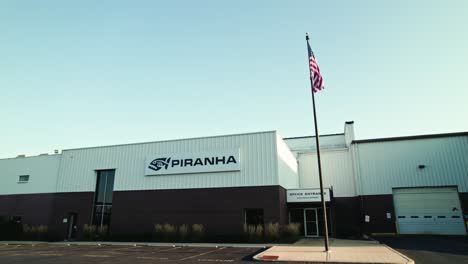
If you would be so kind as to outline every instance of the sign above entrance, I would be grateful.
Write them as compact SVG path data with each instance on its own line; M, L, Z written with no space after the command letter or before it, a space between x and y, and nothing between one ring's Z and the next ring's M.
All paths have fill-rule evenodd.
M320 189L316 188L318 189L301 189L287 190L287 202L289 203L310 202L320 202L321 200ZM330 200L330 189L328 188L324 188L324 200L327 202L331 201Z
M180 174L198 173L207 172L217 172L236 171L240 171L240 153L239 149L230 149L230 150L206 152L194 153L184 153L168 155L160 155L146 158L145 167L145 175L157 175Z

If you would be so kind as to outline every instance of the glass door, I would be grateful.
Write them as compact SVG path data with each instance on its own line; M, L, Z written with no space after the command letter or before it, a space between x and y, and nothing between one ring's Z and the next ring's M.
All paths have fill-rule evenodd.
M318 237L318 226L317 209L313 208L315 209L304 209L304 220L305 236L308 237Z
M75 213L69 213L68 220L68 225L67 240L72 240L76 239L77 223L77 214Z

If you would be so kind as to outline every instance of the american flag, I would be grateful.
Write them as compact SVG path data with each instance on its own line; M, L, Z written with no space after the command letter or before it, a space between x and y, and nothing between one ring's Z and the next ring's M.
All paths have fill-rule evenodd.
M313 80L312 84L312 89L314 93L324 89L323 79L317 62L315 58L314 54L308 42L307 41L309 59L310 73L311 79Z

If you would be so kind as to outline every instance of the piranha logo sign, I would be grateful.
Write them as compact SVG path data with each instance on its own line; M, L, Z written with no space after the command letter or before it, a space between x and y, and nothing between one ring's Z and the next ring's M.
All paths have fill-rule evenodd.
M163 168L166 169L168 168L171 158L157 158L152 161L148 167L149 168L155 171L158 171Z
M221 165L225 165L238 164L238 162L233 155L227 155L225 156L220 156L197 158L176 159L166 158L157 158L151 161L148 168L154 171L158 171L162 169L168 170L170 167L175 169L185 167L205 167Z

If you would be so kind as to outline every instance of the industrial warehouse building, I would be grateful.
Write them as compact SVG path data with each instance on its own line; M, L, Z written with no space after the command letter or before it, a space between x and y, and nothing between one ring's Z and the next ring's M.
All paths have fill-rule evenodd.
M211 235L227 236L242 233L244 224L299 223L304 236L314 237L323 235L323 224L321 215L316 153L314 137L283 138L275 131L153 142L63 150L60 154L0 159L0 217L29 225L47 225L53 238L62 240L82 239L84 224L107 225L113 237L127 237L151 232L155 223L188 224L202 224ZM320 136L326 203L331 236L344 237L365 233L433 234L466 235L466 221L468 217L468 133L457 133L363 140L355 140L353 122L346 122L344 133Z

